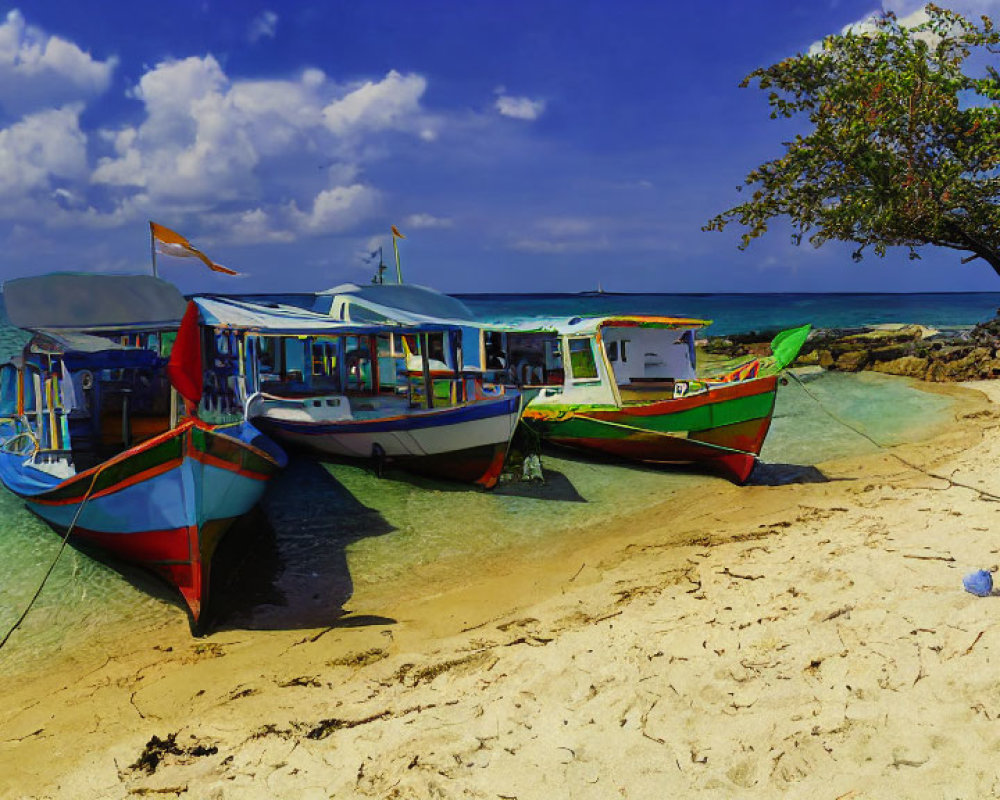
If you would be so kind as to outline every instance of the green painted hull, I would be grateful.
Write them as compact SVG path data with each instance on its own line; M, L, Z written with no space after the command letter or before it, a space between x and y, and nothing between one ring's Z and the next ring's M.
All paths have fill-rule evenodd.
M777 376L768 376L738 383L713 387L706 393L689 397L615 406L528 405L523 418L528 427L547 441L576 449L589 450L639 461L665 463L695 463L719 470L741 482L747 478L768 431L776 397Z

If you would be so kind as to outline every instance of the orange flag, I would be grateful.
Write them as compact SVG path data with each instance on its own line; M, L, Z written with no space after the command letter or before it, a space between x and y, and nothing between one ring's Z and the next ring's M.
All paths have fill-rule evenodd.
M391 225L391 231L394 238L406 239L406 238L398 229L395 225Z
M238 275L238 272L214 262L202 252L192 246L186 238L177 233L154 222L149 222L152 237L157 245L157 252L165 255L177 257L197 257L212 270L229 275Z

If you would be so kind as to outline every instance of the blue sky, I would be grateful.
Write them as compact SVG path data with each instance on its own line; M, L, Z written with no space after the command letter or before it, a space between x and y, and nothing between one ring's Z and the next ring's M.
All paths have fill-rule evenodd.
M64 269L128 272L149 270L148 219L175 229L217 261L245 273L236 279L214 274L192 259L159 258L160 273L186 291L312 291L372 275L362 257L381 244L391 262L390 224L408 237L400 243L405 280L455 292L583 291L601 286L607 291L1000 291L1000 278L983 263L960 264L960 253L925 249L923 261L909 262L902 253L852 263L849 245L793 246L781 224L741 253L735 228L719 234L699 230L710 217L739 201L735 188L753 166L778 154L792 127L770 120L764 93L736 86L751 69L775 62L881 9L871 2L738 1L692 4L631 0L610 2L524 0L280 2L102 2L99 7L67 0L36 0L0 8L0 279ZM963 0L950 6L969 14L1000 12L1000 0ZM883 0L883 7L906 16L920 8L908 0Z

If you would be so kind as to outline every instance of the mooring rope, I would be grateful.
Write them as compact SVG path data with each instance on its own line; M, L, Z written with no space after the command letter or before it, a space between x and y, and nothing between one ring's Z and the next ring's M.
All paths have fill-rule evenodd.
M17 620L0 641L0 650L4 647L12 635L22 624L40 595L62 554L85 506L89 500L98 479L106 464L96 470L87 491L63 537L59 548L35 592L31 599Z
M816 395L810 391L803 381L793 372L788 370L786 374L795 380L802 389L817 405L825 413L839 424L849 429L870 442L878 449L895 458L907 467L937 480L942 480L953 486L968 489L992 501L1000 501L1000 495L995 494L977 487L957 481L949 477L933 473L918 465L911 462L900 455L894 449L882 444L865 432L828 409Z

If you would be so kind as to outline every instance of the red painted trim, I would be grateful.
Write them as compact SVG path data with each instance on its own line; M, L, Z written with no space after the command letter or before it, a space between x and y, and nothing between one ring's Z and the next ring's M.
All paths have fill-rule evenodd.
M270 476L267 474L250 471L232 462L204 452L192 449L188 456L193 460L233 472L245 477L256 480L268 480Z
M487 489L491 489L498 483L506 458L506 448L498 446L497 450L489 466L484 474L473 482Z
M196 525L175 528L154 530L123 534L104 533L81 528L74 529L72 537L97 546L120 558L147 568L163 577L180 592L196 624L207 599L204 595L207 590L207 566L201 563L200 531Z

